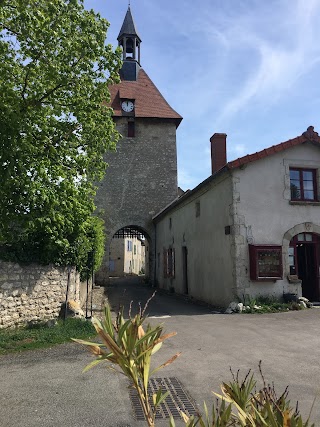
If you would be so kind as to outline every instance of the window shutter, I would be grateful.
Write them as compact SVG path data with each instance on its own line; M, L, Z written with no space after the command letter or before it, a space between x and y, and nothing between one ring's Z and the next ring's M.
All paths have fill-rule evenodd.
M172 248L172 253L171 251L172 257L172 266L171 277L173 277L174 279L175 275L175 250L176 249Z

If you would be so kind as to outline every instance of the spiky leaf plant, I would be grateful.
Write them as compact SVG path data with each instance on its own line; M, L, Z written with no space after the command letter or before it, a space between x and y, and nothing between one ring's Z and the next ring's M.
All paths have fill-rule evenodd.
M256 382L250 370L242 382L239 378L239 370L235 376L232 372L233 380L229 383L222 383L221 388L222 394L213 393L220 399L212 404L211 418L205 403L203 413L196 416L188 417L184 414L181 415L187 427L194 427L198 425L201 427L229 427L233 426L242 427L314 427L315 425L310 423L310 419L304 420L298 410L297 405L294 409L290 404L288 397L288 388L278 397L273 386L267 385L261 370L261 361L259 367L263 382L263 387L258 391L256 391ZM172 418L170 422L170 427L176 427Z
M151 326L149 323L144 329L143 325L146 319L144 315L146 310L141 310L135 316L131 316L131 311L130 309L128 321L124 317L122 308L119 312L115 320L113 322L110 307L107 303L105 309L103 322L93 317L92 322L102 342L103 343L91 342L75 339L73 340L88 347L91 352L96 356L96 359L87 366L84 371L85 371L102 362L107 362L118 367L118 371L127 376L136 390L149 427L154 427L156 410L167 396L168 392L164 393L160 390L152 396L152 404L149 399L148 387L150 376L171 363L181 354L178 353L161 365L151 370L151 357L161 348L163 341L177 334L175 332L163 335L163 325ZM114 367L110 365L110 369L114 369Z

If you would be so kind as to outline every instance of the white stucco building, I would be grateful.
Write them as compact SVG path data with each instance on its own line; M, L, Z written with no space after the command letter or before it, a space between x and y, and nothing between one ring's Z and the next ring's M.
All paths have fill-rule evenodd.
M133 235L128 237L114 237L111 241L109 251L109 266L110 276L120 277L126 275L133 275L146 274L147 265L146 264L146 250L148 253L148 244L145 239Z
M155 216L154 221L156 229L156 270L155 275L158 286L168 289L173 288L176 293L185 293L212 304L226 306L236 297L241 299L245 297L254 298L260 295L280 297L285 293L296 293L314 301L319 301L320 219L320 136L310 127L301 136L227 163L226 158L226 134L214 134L211 139L212 175L191 191L187 192Z

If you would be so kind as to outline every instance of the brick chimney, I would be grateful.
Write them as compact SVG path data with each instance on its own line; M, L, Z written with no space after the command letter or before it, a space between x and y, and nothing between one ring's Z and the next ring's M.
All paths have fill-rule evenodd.
M212 174L213 174L219 170L224 166L225 166L227 162L226 151L226 139L227 135L223 133L216 133L210 138L211 146L211 154Z

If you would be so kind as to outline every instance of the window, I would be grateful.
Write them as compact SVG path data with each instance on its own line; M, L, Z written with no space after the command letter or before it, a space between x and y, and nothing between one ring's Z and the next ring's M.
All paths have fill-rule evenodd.
M137 249L136 245L134 245L134 255L136 255L136 249Z
M132 242L133 241L129 240L127 242L127 251L133 252L132 251Z
M256 280L281 279L283 275L282 268L282 251L281 246L267 245L249 245L250 267L250 280Z
M175 276L175 249L173 248L166 249L164 249L164 277L167 278L174 278Z
M290 180L291 200L300 201L312 201L317 200L316 175L316 170L312 169L290 168Z
M133 121L128 121L128 135L126 136L131 137L135 137L135 122Z

